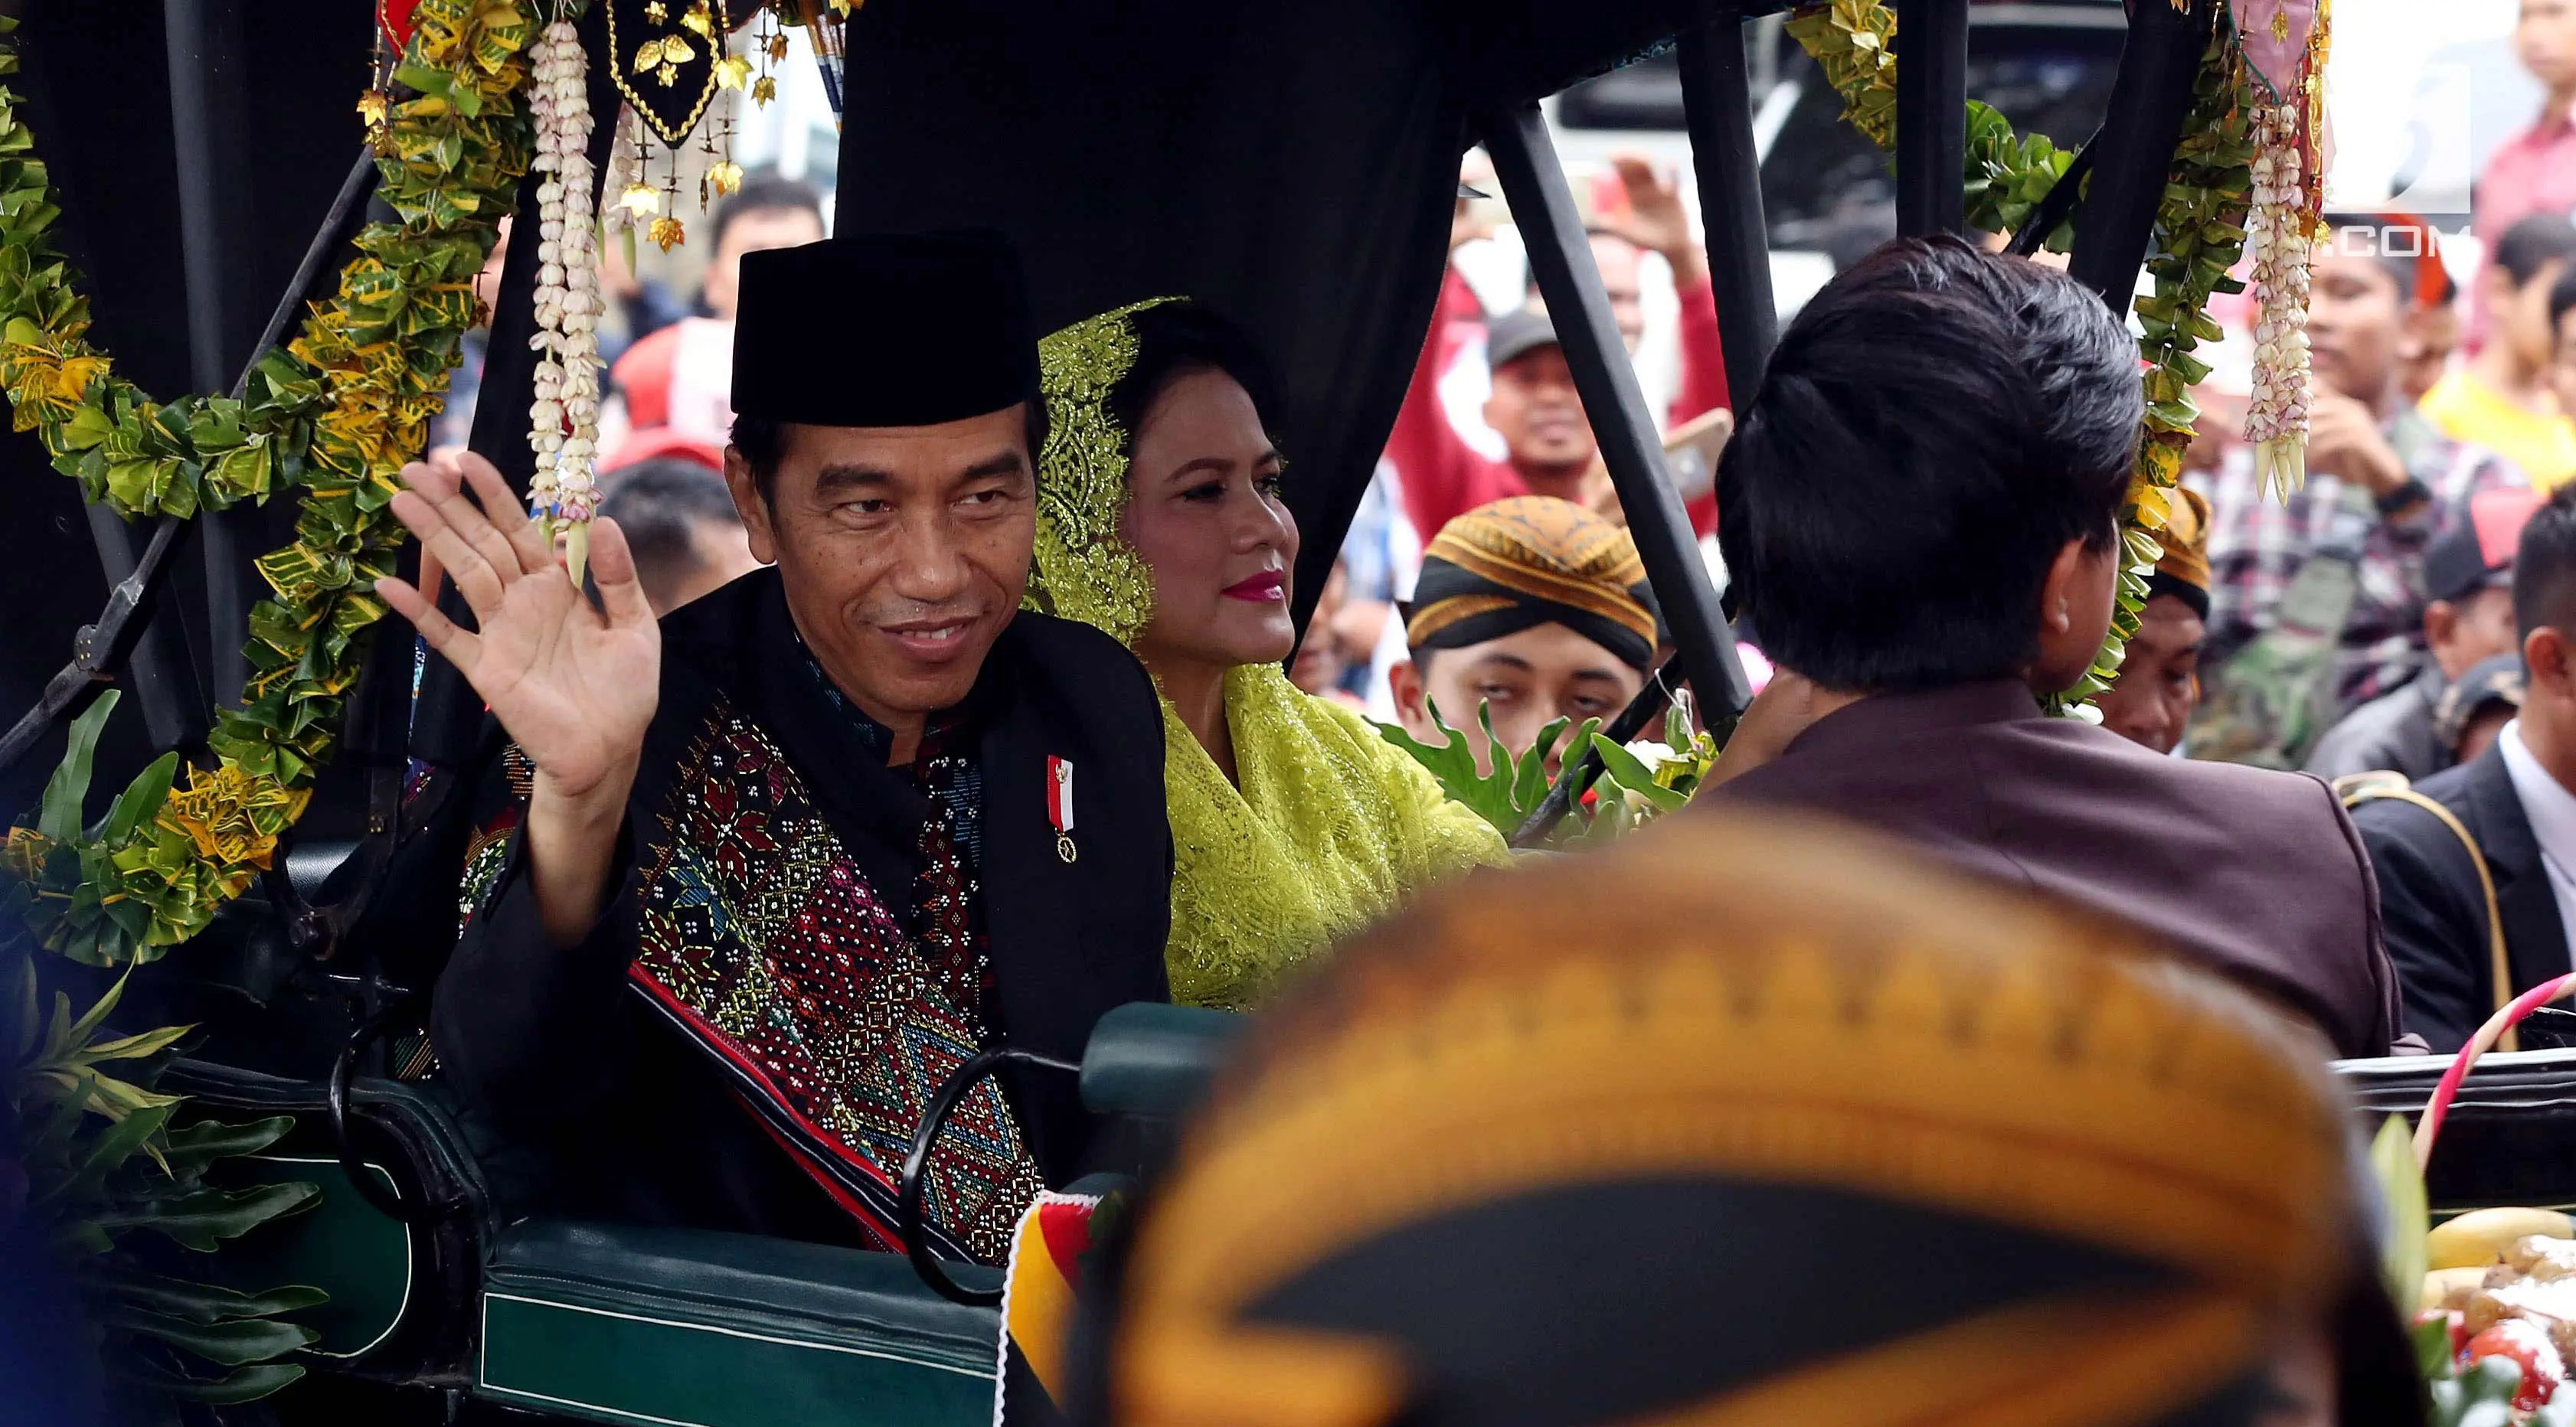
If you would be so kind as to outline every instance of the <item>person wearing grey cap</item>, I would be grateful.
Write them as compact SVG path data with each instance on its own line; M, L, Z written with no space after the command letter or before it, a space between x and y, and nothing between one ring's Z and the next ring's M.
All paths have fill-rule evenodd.
M2507 487L2477 493L2435 538L2422 562L2427 601L2422 618L2426 650L2419 672L2402 686L2353 710L2320 738L2305 764L2307 771L2330 780L2374 770L2396 771L2411 780L2425 778L2459 761L2449 741L2436 732L2436 708L2446 687L2479 661L2518 650L2511 591L2516 544L2540 497L2525 487Z
M2504 726L2518 716L2528 679L2519 650L2483 659L2443 690L2434 714L2435 735L2450 752L2456 763L2474 763L2498 739Z
M602 518L591 540L599 604L584 600L493 468L478 457L408 467L393 510L455 579L477 618L468 633L399 580L378 588L482 694L526 771L521 801L479 840L460 899L472 914L437 984L428 1025L444 1079L477 1123L539 1164L540 1194L558 1213L898 1249L898 1175L943 1073L995 1044L1078 1060L1101 1013L1126 1002L1164 999L1171 845L1165 811L1160 703L1142 666L1097 629L1020 609L1036 540L1036 451L1046 432L1035 335L1016 251L996 232L851 237L746 255L741 269L726 478L760 569L654 622L625 534ZM1079 1173L1092 1127L1069 1077L1005 1074L971 1089L924 1171L923 1226L936 1253L994 1263L1036 1190Z

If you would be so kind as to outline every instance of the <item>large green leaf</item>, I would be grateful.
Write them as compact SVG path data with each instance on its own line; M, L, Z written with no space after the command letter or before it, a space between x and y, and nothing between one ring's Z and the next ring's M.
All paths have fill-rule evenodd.
M219 1379L199 1380L162 1384L163 1390L174 1398L217 1405L241 1404L268 1397L306 1375L306 1368L293 1364L263 1363L243 1367Z
M65 754L48 781L41 799L37 832L60 843L77 839L82 829L81 808L91 779L94 747L107 719L116 707L121 691L111 688L102 691L90 706L71 725Z
M2410 1129L2402 1116L2389 1115L2370 1145L2370 1161L2387 1209L2381 1260L2393 1302L2413 1304L2420 1295L2426 1272L2429 1216L2426 1188L2416 1161Z
M272 1145L292 1128L292 1117L281 1116L239 1124L208 1120L169 1130L166 1136L165 1158L174 1177L185 1180L202 1171L205 1166L219 1159L252 1154Z
M209 1323L194 1323L111 1304L100 1314L105 1323L167 1342L205 1360L228 1368L270 1360L318 1341L320 1334L311 1328L274 1318L245 1318Z
M141 826L158 814L176 777L179 761L177 751L164 754L141 773L118 798L101 831L100 841L112 847L121 845Z
M306 1209L319 1200L319 1187L308 1183L287 1183L232 1190L208 1188L99 1218L100 1227L112 1231L137 1228L152 1230L191 1250L211 1252L224 1240L236 1238L268 1222Z
M1609 781L1619 788L1637 793L1664 813L1677 810L1688 803L1688 795L1656 784L1651 771L1628 749L1597 733L1591 739L1592 747L1601 759Z
M309 1309L328 1301L328 1295L316 1287L288 1286L252 1296L217 1286L169 1278L122 1266L112 1266L83 1278L134 1311L192 1323L209 1324L239 1319L267 1317Z
M159 1106L132 1113L110 1124L91 1145L69 1179L45 1196L46 1201L80 1205L103 1189L107 1176L144 1148L166 1122L173 1107Z

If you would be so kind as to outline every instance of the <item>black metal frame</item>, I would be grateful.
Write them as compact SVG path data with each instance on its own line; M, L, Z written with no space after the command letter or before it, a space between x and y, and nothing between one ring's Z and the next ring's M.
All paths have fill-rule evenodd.
M2125 318L2145 258L2171 161L2190 109L2201 62L2220 6L2202 3L2186 14L2167 4L2133 4L2130 23L2103 128L2087 148L2101 150L2078 214L2069 271Z
M1901 237L1966 232L1964 182L1966 138L1965 91L1969 0L1895 0L1898 122L1895 143L1897 228Z
M154 619L149 608L164 585L173 549L190 521L173 515L159 518L140 559L125 553L130 535L123 521L103 505L87 507L114 588L98 620L78 632L73 659L49 681L42 698L0 740L0 769L30 750L54 722L69 714L90 687L108 681L120 663L129 664L128 678L145 707L147 725L157 747L180 747L191 740L168 727L193 728L198 710L180 704L154 712L179 697L178 674L194 672L182 651L165 650L148 660L137 644L154 635L175 643L177 621ZM229 393L239 399L259 358L279 341L320 280L328 259L352 239L379 176L373 153L363 148Z
M1702 23L1681 33L1678 58L1701 208L1712 292L1717 312L1731 400L1741 407L1758 389L1779 329L1768 257L1768 234L1759 179L1759 156L1752 125L1752 104L1741 21L1727 5L1710 3Z
M1482 132L1512 212L1526 239L1531 267L1676 648L1675 658L1713 716L1732 720L1750 701L1749 686L1679 495L1666 474L1662 447L1621 338L1574 199L1537 105L1489 116Z
M164 0L163 8L193 386L199 391L215 391L230 369L264 352L247 292L233 278L250 254L248 210L238 197L251 178L243 75L246 58L238 0ZM216 704L238 701L250 671L246 656L253 555L243 537L255 535L251 510L208 511L200 526L204 557L211 693Z

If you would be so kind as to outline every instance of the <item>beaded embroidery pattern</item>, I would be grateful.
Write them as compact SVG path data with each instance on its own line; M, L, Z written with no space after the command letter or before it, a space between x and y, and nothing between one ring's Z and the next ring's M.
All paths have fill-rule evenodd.
M950 993L960 983L902 928L823 819L790 762L764 732L720 701L682 760L658 838L644 853L638 953L631 976L807 1130L801 1150L835 1159L883 1188L880 1210L891 1207L900 1165L941 1081L979 1050L978 1017ZM925 1202L928 1219L982 1262L1001 1263L1014 1224L1042 1182L1000 1088L989 1078L979 1083L949 1118L927 1165ZM925 898L946 893L952 903L929 910L942 937L964 931L963 903L972 888L952 852L924 883ZM891 1220L867 1226L893 1247Z

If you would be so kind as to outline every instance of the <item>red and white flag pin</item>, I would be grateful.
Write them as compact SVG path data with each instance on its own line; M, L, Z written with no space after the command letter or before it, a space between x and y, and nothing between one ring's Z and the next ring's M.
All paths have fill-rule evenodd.
M1057 834L1056 849L1061 860L1069 865L1076 861L1077 849L1072 836L1074 824L1074 768L1070 760L1051 755L1047 758L1048 778L1048 811L1050 820Z

